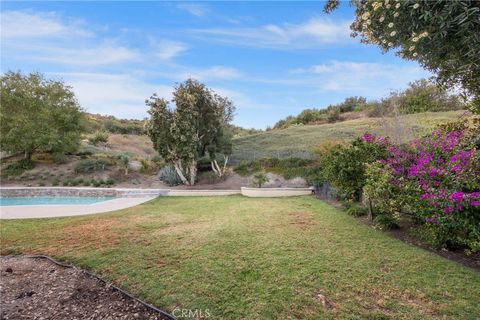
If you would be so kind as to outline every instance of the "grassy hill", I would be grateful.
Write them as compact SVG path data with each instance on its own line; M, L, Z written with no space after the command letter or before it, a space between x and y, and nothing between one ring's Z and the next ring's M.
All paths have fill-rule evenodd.
M406 115L395 118L364 118L329 124L315 125L300 125L278 130L273 130L234 139L234 150L232 158L234 162L241 160L250 160L261 157L284 157L293 156L306 157L313 146L329 140L338 141L348 141L367 132L388 136L397 141L406 141L424 134L431 130L434 126L454 119L465 113L465 111L450 111L446 112L431 112Z

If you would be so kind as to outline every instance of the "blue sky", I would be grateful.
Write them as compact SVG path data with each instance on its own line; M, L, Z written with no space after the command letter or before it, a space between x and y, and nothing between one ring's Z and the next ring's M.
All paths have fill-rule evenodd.
M237 107L236 124L246 127L266 128L287 115L296 114L308 107L322 108L342 101L346 96L359 95L374 99L387 95L390 91L405 88L410 81L429 76L417 63L402 60L391 53L382 54L376 46L361 44L357 38L350 38L349 25L353 19L353 10L345 2L339 10L330 15L322 14L323 3L318 1L302 2L120 2L14 2L2 1L1 16L1 70L39 71L51 78L60 78L72 86L82 106L89 112L113 115L124 118L142 118L147 115L144 100L155 92L170 99L173 85L190 77L200 80L219 93L232 99Z

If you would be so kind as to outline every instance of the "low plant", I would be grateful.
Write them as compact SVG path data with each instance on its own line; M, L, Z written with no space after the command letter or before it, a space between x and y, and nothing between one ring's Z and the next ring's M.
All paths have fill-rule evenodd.
M101 143L105 143L104 144L108 142L109 134L105 131L96 131L93 136L88 139L90 144L96 146Z
M233 171L241 176L247 176L251 174L249 164L247 161L241 161L238 165L234 167Z
M166 166L160 170L158 176L159 180L165 183L170 186L173 186L182 184L182 180L181 179L177 173L173 165L168 165Z
M398 221L398 217L387 214L378 214L374 219L374 223L379 229L386 230L396 229L399 228Z
M347 214L356 217L364 216L368 214L368 209L365 207L358 205L351 205L347 210Z
M109 160L105 158L97 158L95 159L84 159L77 162L75 166L75 172L78 173L89 173L97 171L102 171L106 169L110 164Z
M21 174L26 171L34 168L34 163L31 161L26 159L22 159L22 160L9 164L2 169L1 175L5 177L22 175Z
M54 177L52 180L52 186L58 186L60 183L60 179L58 177Z
M44 181L40 181L39 183L38 181L38 186L41 186L39 187L45 186L45 182Z
M121 154L117 156L117 164L120 169L124 171L125 176L127 176L128 175L129 165L130 160L127 154Z
M153 168L152 164L147 159L143 158L141 158L140 161L141 166L140 171L140 173L147 174L151 172Z
M209 184L213 184L218 182L218 181L222 179L216 174L213 172L208 172L204 174Z
M262 186L263 185L269 181L269 179L267 176L264 171L257 171L253 176L253 180L251 181L255 184L254 185L258 186L258 188L261 188Z

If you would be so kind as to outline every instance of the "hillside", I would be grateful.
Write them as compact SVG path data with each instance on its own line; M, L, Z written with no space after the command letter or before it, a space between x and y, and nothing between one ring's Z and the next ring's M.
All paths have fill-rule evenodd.
M420 113L401 116L397 118L364 118L329 124L315 125L299 125L277 130L270 130L262 133L236 138L233 143L234 149L232 160L236 162L243 160L250 160L261 157L282 157L293 156L306 157L312 147L328 140L339 141L348 141L366 132L389 136L395 140L404 141L420 136L430 130L436 125L456 118L466 111L448 111L446 112L436 112Z

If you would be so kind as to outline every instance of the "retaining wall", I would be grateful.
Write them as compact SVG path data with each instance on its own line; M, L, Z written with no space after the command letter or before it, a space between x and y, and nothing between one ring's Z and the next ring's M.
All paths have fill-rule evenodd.
M0 190L0 196L5 197L30 197L53 196L69 196L92 197L145 197L167 195L169 190L163 189L132 189L110 188L90 188L86 187L82 188L58 187L2 187Z
M313 188L253 188L241 187L241 195L249 197L285 197L296 196L309 195L313 193Z

